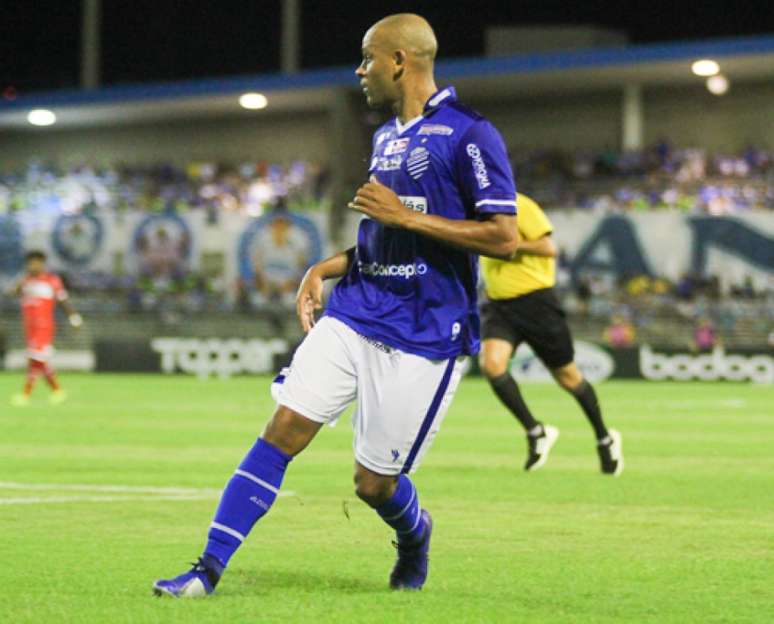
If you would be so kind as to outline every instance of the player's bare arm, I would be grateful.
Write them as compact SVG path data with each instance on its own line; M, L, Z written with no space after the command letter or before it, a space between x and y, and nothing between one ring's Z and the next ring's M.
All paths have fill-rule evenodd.
M495 213L491 218L482 221L449 219L435 215L430 215L414 211L404 206L395 192L372 176L372 180L359 188L353 201L349 203L349 207L391 227L397 227L440 240L465 250L501 259L511 259L516 251L519 243L516 216Z
M556 257L558 252L556 245L550 234L547 234L535 240L521 240L512 258L519 254L530 255L545 257Z
M308 269L299 287L296 298L296 308L298 317L305 332L309 332L314 325L314 311L322 308L323 280L341 277L345 275L354 255L354 247L319 262Z

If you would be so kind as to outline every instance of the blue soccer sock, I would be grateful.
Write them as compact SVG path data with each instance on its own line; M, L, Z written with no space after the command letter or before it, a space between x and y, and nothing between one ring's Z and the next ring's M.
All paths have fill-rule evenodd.
M389 525L397 531L398 541L406 543L415 542L422 538L425 530L425 523L421 515L416 488L406 475L400 474L396 489L392 497L386 503L375 509L381 518Z
M204 557L213 557L225 567L234 553L244 540L256 522L267 513L277 496L287 467L292 458L273 445L260 438L247 454L228 483L223 493L213 521L210 526Z

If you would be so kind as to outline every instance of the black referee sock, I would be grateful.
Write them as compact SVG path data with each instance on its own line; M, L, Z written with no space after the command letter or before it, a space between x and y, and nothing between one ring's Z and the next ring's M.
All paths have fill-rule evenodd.
M596 436L598 440L602 440L608 436L608 431L603 422L600 408L596 393L591 385L584 379L582 383L572 393L582 408L594 430Z
M537 427L541 427L541 423L534 418L523 399L518 386L514 378L509 373L505 373L496 378L489 378L489 382L493 390L502 403L506 406L528 432L532 431Z

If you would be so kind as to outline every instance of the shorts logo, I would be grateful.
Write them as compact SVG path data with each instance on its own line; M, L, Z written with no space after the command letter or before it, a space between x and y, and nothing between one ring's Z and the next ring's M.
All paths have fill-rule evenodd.
M384 155L389 156L399 154L403 152L407 149L410 139L408 138L403 138L401 139L395 139L388 142L384 150Z
M467 154L471 157L474 173L480 189L487 188L491 184L488 177L488 173L480 151L476 144L471 143L466 146Z
M435 134L440 135L445 135L447 136L452 134L454 130L450 127L445 125L439 124L425 124L419 128L418 135L431 135Z
M452 341L456 340L459 336L461 329L461 325L459 322L455 322L452 327L451 338Z
M396 449L392 449L391 451L393 462L397 462L399 458L400 454L400 452Z
M393 353L394 349L388 346L383 343L371 338L365 336L359 335L360 338L373 347L378 350L389 355Z
M382 264L376 262L368 263L364 263L358 260L358 269L362 275L366 275L380 277L397 277L405 279L410 279L416 276L421 276L427 273L428 269L427 265L423 263L415 264L406 264L400 265L394 264L390 265Z
M418 180L428 168L430 163L430 153L425 147L417 147L411 151L409 156L407 159L407 170L413 179Z

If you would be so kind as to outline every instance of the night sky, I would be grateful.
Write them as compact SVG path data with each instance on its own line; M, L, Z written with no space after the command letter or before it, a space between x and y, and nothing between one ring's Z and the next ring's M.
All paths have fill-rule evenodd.
M357 2L302 0L302 68L358 64L360 41L365 28L388 12L412 11L426 16L437 31L442 57L483 55L485 26L499 24L523 26L534 24L593 24L625 31L634 43L774 33L774 1L747 0L619 2L538 0L504 1L471 0L449 1L389 1L361 0ZM102 83L118 84L185 79L279 71L281 0L102 0ZM0 0L0 90L12 86L20 93L77 86L79 66L80 0Z

